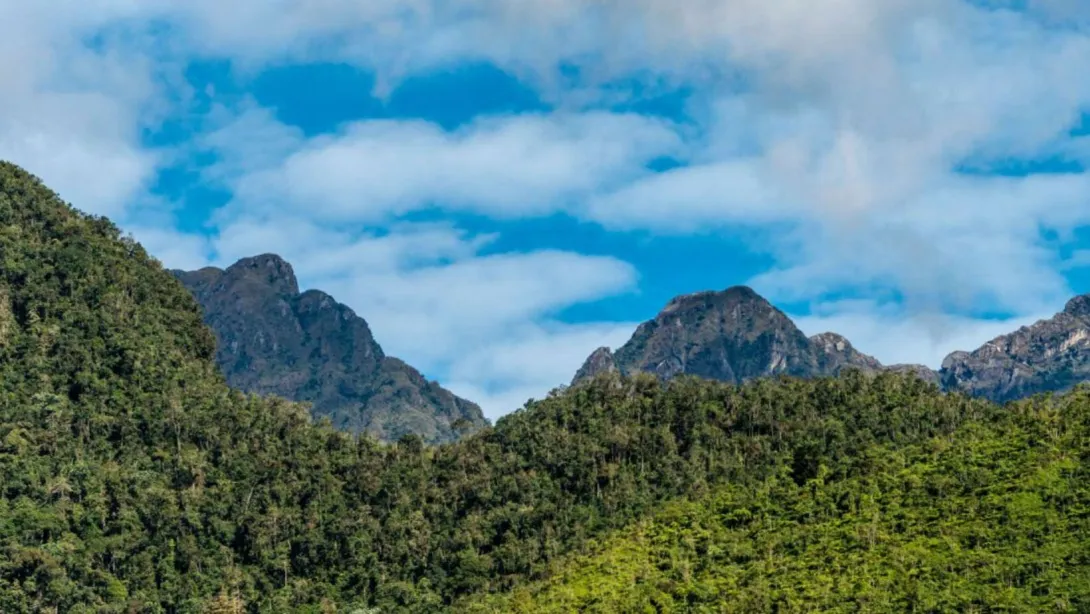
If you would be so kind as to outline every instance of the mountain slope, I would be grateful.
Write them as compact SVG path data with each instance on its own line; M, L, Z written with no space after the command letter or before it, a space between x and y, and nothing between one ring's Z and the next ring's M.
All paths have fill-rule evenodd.
M280 402L255 402L229 390L212 362L216 339L202 323L196 301L176 280L107 220L76 213L28 173L0 161L0 577L0 612L60 612L200 611L212 591L228 584L227 575L246 560L266 560L263 548L237 529L248 525L261 536L259 512L278 502L284 527L293 527L291 493L270 478L278 474L286 481L301 471L286 465L302 453L318 464L327 463L333 440L311 428L300 408ZM274 595L279 590L242 571L251 584Z
M106 220L77 214L27 172L0 164L0 613L283 612L440 612L475 594L507 592L541 578L594 541L654 515L668 501L703 498L729 485L751 489L779 476L798 485L845 482L872 470L874 446L940 445L954 430L999 424L1012 411L960 396L945 396L915 378L850 372L836 379L770 381L763 378L742 387L682 376L664 384L654 377L608 375L536 403L457 443L429 448L412 436L389 446L314 423L298 404L231 391L214 363L214 337L203 324L197 303L180 282ZM1035 442L1065 436L1085 419L1074 413L1058 419L1042 414ZM1061 591L1056 574L1076 574L1085 558L1052 560L1043 590ZM1052 490L1072 520L1085 517L1086 501ZM972 484L978 473L946 472L925 487ZM1066 456L1081 484L1086 454ZM972 578L978 593L996 589ZM1079 533L1067 538L1086 553Z
M853 367L869 373L884 369L877 360L859 352L844 338L829 332L808 339L786 315L748 287L736 286L721 292L702 292L678 297L669 302L655 318L640 325L630 340L614 353L607 348L597 349L574 377L573 384L601 373L615 370L625 374L645 372L667 379L683 374L736 383L741 383L756 378L783 374L799 377L836 374L846 367Z
M231 386L245 391L311 403L315 416L329 417L337 428L357 432L366 432L391 442L410 432L430 443L442 443L487 425L479 407L448 392L400 360L385 356L364 319L326 294L315 290L300 293L292 266L274 254L243 259L224 270L207 268L192 272L174 271L202 306L206 323L212 328L218 340L216 359Z
M649 520L638 522L595 547L590 554L570 558L554 576L504 595L465 602L461 610L474 613L627 612L856 612L958 611L1081 612L1090 610L1090 515L1084 513L1090 500L1090 388L1055 405L1026 403L992 424L975 424L928 443L896 447L877 445L863 451L861 471L844 480L829 480L837 466L823 466L815 478L802 483L779 474L757 484L729 486L704 499L670 505Z
M127 612L329 612L371 607L400 612L437 612L471 593L509 590L543 574L565 553L578 552L589 540L642 518L667 500L703 494L721 485L763 479L790 463L792 475L804 481L820 466L878 441L911 441L934 436L991 411L990 405L942 396L914 379L887 377L755 384L742 389L684 377L663 386L653 378L605 379L543 400L458 443L428 448L415 437L385 446L317 424L296 404L231 391L213 361L215 346L192 295L168 272L106 220L77 214L25 171L0 163L0 439L0 612L122 613Z
M868 373L888 372L908 374L952 392L960 392L1002 403L1044 393L1065 391L1081 382L1090 381L1090 295L1074 297L1057 316L992 340L973 352L954 352L945 359L939 372L918 364L885 365L855 349L847 339L835 333L823 333L807 339L789 318L747 287L734 287L722 292L703 292L675 298L653 319L640 325L630 340L615 352L605 347L595 350L575 375L573 384L613 371L628 375L647 371L665 380L683 374L736 383L781 374L802 377L834 376L849 367Z
M972 352L956 352L944 359L941 376L944 388L1003 402L1045 392L1061 392L1080 382L1090 381L1090 294L1071 299L1062 311L1053 317L996 338Z

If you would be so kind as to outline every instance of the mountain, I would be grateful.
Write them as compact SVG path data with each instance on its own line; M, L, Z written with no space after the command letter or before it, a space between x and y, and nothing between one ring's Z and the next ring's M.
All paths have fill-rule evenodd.
M652 373L661 379L668 379L681 374L693 375L726 382L739 383L759 377L782 375L805 377L836 374L848 366L867 372L876 372L884 369L877 360L856 350L847 339L834 333L825 333L809 338L781 311L748 287L736 286L720 292L702 292L678 297L670 301L655 318L640 325L629 341L614 353L607 348L600 348L591 355L577 373L572 383L586 380L604 372L615 371L628 375L640 372Z
M407 434L417 434L429 443L447 442L488 425L478 405L457 397L400 360L385 355L364 319L325 293L315 290L300 293L292 266L277 255L267 254L241 260L224 270L209 267L193 272L175 271L176 277L193 293L202 308L205 320L218 338L216 360L232 388L309 403L316 417L329 417L337 429L367 433L392 442Z
M573 384L591 379L599 374L614 371L629 375L645 371L665 380L683 374L735 383L781 374L802 377L832 376L850 367L868 373L888 372L909 374L953 392L961 392L1001 403L1042 393L1067 391L1079 382L1090 381L1090 295L1075 297L1054 317L996 338L972 352L958 351L947 356L938 372L919 364L882 365L877 359L857 351L845 337L834 333L823 333L807 338L787 316L749 288L733 287L721 292L703 292L674 298L653 320L640 324L631 339L615 352L603 347L596 350L576 373Z
M878 360L855 349L845 337L836 333L826 332L808 338L811 350L817 357L818 368L814 374L834 375L846 368L855 368L867 373L874 373L887 369Z
M1062 392L1083 381L1090 381L1090 294L1072 298L1062 311L1053 317L996 338L971 352L956 352L949 355L942 364L941 378L944 388L1003 402L1046 392Z
M960 395L947 395L911 376L846 372L839 378L758 380L742 387L691 377L665 386L651 375L609 375L538 401L455 443L426 447L414 436L389 445L338 431L296 403L231 390L215 361L216 343L191 292L107 219L79 214L19 167L0 162L0 612L126 613L131 612L443 612L490 595L521 594L604 545L650 523L668 527L674 504L708 504L722 531L703 518L657 534L653 563L637 586L660 607L714 611L743 605L731 599L744 588L762 611L824 611L830 587L849 593L840 608L865 609L886 590L915 610L1087 610L1087 486L1090 482L1090 394L1086 391L1005 408ZM618 609L608 595L586 611L643 611ZM703 583L702 560L726 573ZM722 506L722 492L738 493L738 505ZM612 569L622 581L631 566Z

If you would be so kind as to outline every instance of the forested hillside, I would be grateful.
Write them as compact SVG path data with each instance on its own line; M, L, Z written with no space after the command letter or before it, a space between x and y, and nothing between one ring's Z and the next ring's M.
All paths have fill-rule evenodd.
M588 555L572 557L553 577L498 597L462 604L466 612L825 612L1090 612L1090 388L1062 399L1019 403L992 422L969 423L953 434L906 445L875 444L850 457L821 464L813 477L801 482L786 462L768 479L718 488L714 494L696 502L679 502L595 545Z
M676 505L706 527L717 549L701 561L750 565L734 556L770 539L748 534L797 523L798 542L763 555L778 565L810 570L813 539L852 548L851 536L822 529L854 504L848 494L906 471L905 497L1002 493L1035 476L1059 471L1055 484L1071 490L1011 512L1031 514L1016 539L1049 545L1037 564L1010 575L962 574L977 594L1003 586L1065 597L1077 608L1086 515L1086 398L1079 396L1055 412L1017 414L982 401L943 395L918 378L887 374L867 378L852 370L838 379L759 381L743 387L681 377L665 385L649 375L625 380L611 373L533 404L457 444L429 448L413 435L389 446L313 423L302 407L230 391L213 364L214 343L194 300L176 279L108 221L77 214L26 172L0 163L0 612L351 612L364 606L382 612L441 612L472 602L483 594L525 589L532 600L553 572L572 573L572 556L591 544L625 540L631 531L670 526L662 505ZM961 451L977 434L1004 450L1033 446L994 474L936 459L932 471L914 468L945 445ZM910 542L920 529L891 515L878 528ZM656 589L683 603L708 603L704 587L693 600L676 581ZM891 566L913 566L913 559L871 550L876 573ZM990 515L972 525L978 540L958 548L987 547ZM714 519L742 505L752 513L718 530ZM809 570L795 583L787 573L767 579L797 591L812 581ZM684 577L715 586L716 565ZM806 592L791 603L820 605L827 595ZM679 532L679 565L693 540ZM802 508L806 492L817 498L811 514ZM721 571L730 579L755 568Z

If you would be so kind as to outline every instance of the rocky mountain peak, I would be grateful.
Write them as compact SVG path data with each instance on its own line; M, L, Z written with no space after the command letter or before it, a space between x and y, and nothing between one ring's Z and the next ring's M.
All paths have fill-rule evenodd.
M991 340L972 352L953 352L943 362L941 375L944 388L1003 402L1043 392L1062 392L1080 382L1090 380L1090 296L1083 295L1071 299L1062 311L1051 318L1042 320Z
M239 260L225 270L208 268L192 272L174 272L201 304L205 321L217 336L216 361L230 385L241 390L312 403L313 414L330 417L336 427L352 431L365 431L383 439L396 440L407 432L419 435L427 442L440 443L487 425L479 407L450 393L403 362L385 355L365 320L324 292L315 289L300 293L292 265L272 253ZM471 429L453 428L460 419L469 422Z
M826 332L809 337L809 342L817 360L819 374L836 374L845 368L852 367L868 372L875 372L883 369L881 363L872 357L855 349L848 339L838 333Z
M260 255L241 259L224 271L225 275L235 278L248 278L266 284L276 293L295 296L299 293L299 286L292 265L276 254L267 253Z
M840 353L855 349L847 338L839 334L831 332L825 332L810 337L810 340L817 348L826 353Z
M951 353L945 357L941 365L942 370L949 370L955 365L965 360L970 356L970 352L958 350Z
M1090 318L1090 294L1085 294L1073 298L1067 302L1063 312L1068 315L1083 318Z
M874 358L857 350L848 339L838 333L826 332L807 338L789 317L748 286L735 286L725 290L699 292L675 297L651 320L640 325L630 340L615 352L600 347L589 357L576 375L574 383L605 371L616 370L626 375L638 372L649 372L666 379L684 374L740 383L755 378L782 374L800 377L835 375L850 367L868 373L891 371L911 373L933 383L939 378L935 372L921 365L899 365L887 368Z
M658 314L658 318L689 312L713 309L736 308L733 313L736 317L746 310L750 312L775 311L774 307L766 300L750 288L745 286L735 286L722 291L705 291L683 295L673 298Z
M797 374L813 370L816 361L805 336L788 317L751 289L744 286L737 286L721 291L707 291L680 296L670 300L654 319L640 325L630 340L612 356L616 369L625 374L641 371L649 372L666 379L682 374L691 374L725 381L740 382L755 377L780 373ZM597 360L605 359L601 353Z
M607 347L599 347L589 356L581 367L577 372L572 381L573 385L579 382L593 378L603 373L617 371L618 369L615 363L613 352Z

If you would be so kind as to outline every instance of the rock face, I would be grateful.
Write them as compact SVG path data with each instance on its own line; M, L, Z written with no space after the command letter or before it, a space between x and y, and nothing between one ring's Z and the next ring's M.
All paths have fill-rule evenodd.
M809 338L812 350L817 357L819 374L836 374L848 367L856 368L869 373L882 371L884 367L878 360L855 349L845 337L835 333L827 332Z
M871 372L882 370L882 365L877 360L854 349L845 338L829 332L808 339L786 315L748 287L736 286L721 292L703 292L675 298L652 320L639 326L631 339L613 354L606 348L598 349L577 373L573 384L606 371L616 370L622 373L649 372L666 379L685 374L738 383L755 378L782 374L801 377L836 374L848 366Z
M593 378L603 373L618 371L612 351L607 347L600 347L591 354L577 372L573 379L573 383Z
M242 260L224 270L212 267L190 272L173 272L200 302L205 320L217 337L216 359L229 384L236 389L311 403L315 416L328 416L336 427L354 432L367 432L387 441L413 432L432 444L448 441L488 424L477 405L453 395L398 359L386 356L375 340L367 323L350 309L323 292L311 290L301 294L291 265L277 256L268 254Z
M1090 294L1070 299L1063 311L1051 318L996 338L972 352L954 352L943 361L941 378L944 388L1003 402L1045 392L1062 392L1083 381L1090 381Z
M817 362L806 336L781 312L748 288L739 286L720 292L704 292L675 298L652 320L639 326L630 340L616 352L614 359L620 371L627 374L638 371L650 372L665 380L683 373L719 380L739 382L758 376L782 374L805 376L817 370Z
M912 374L943 389L1004 402L1046 392L1061 392L1090 379L1090 295L1074 297L1057 316L994 339L973 352L957 351L946 357L939 372L919 364L882 365L879 361L856 350L846 338L834 333L823 333L807 339L789 318L749 288L736 287L720 292L704 292L675 298L652 320L639 326L631 339L615 352L599 347L574 377L573 384L608 371L619 371L626 375L645 371L666 379L685 374L738 383L754 378L782 374L803 377L831 376L851 367L870 374L885 371Z

